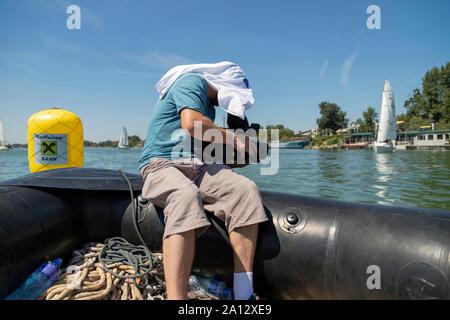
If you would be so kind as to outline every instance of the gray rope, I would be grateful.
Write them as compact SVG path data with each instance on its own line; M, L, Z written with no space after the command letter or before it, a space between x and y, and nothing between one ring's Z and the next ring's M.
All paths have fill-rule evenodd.
M123 171L119 169L119 172L126 182L129 188L131 201L131 205L133 206L133 224L138 237L142 244L138 246L133 245L123 238L119 237L110 238L105 241L105 245L99 255L98 259L101 264L103 269L111 274L115 277L122 279L133 279L135 285L142 288L148 285L148 278L143 276L148 275L154 268L154 264L158 259L148 248L140 232L136 219L136 206L132 184ZM135 272L133 275L121 275L114 272L106 266L111 265L115 263L122 263L133 267ZM144 277L144 285L139 285L136 283L136 279ZM154 277L159 281L158 277Z
M115 277L122 279L133 279L136 286L143 287L148 284L148 278L143 276L149 274L154 268L154 256L144 245L136 246L131 244L121 237L115 237L105 241L105 245L101 251L98 258L104 270L110 273ZM130 275L121 275L112 271L106 266L119 263L134 267L134 274ZM139 286L136 282L136 278L144 277L144 284Z

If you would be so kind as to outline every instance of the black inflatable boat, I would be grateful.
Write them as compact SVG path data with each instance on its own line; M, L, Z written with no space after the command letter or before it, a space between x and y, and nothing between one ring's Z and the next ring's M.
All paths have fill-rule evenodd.
M449 299L450 251L450 211L360 204L280 193L261 191L269 221L260 226L255 265L255 283L257 291L264 297L279 299ZM123 236L132 242L139 243L138 236L133 225L133 204L130 199L129 186L118 171L82 168L66 168L31 174L12 180L0 182L0 298L4 298L21 284L32 271L44 260L60 257L67 261L72 251L91 241L101 241L110 236ZM221 221L217 222L198 239L194 267L197 272L221 275L230 283L232 276L232 253L223 234ZM139 197L142 181L138 175L127 174L134 192L137 219L141 235L151 250L160 250L163 231L162 211Z

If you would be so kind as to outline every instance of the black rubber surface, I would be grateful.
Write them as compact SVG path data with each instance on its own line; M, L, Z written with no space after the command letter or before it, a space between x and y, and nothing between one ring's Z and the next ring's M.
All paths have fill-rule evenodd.
M0 186L21 186L66 189L89 190L128 190L128 186L117 170L110 170L90 168L62 168L57 169L28 174L14 179L0 181ZM141 190L143 182L141 176L134 174L126 173L132 184L135 190Z
M260 225L255 264L255 284L257 292L264 297L280 299L449 299L450 253L450 211L361 204L281 193L261 191L269 221ZM61 257L67 262L71 252L89 241L102 241L108 237L121 235L131 242L138 243L133 225L128 187L118 172L107 170L78 168L74 169L62 169L29 175L3 183L0 187L0 299L16 288L45 260ZM232 251L222 236L213 226L197 240L194 270L207 275L222 276L230 286L233 272ZM164 227L161 210L143 201L139 206L138 215L140 231L152 251L160 249ZM139 176L128 175L135 187L135 195L139 195L142 182ZM376 279L379 275L379 289Z

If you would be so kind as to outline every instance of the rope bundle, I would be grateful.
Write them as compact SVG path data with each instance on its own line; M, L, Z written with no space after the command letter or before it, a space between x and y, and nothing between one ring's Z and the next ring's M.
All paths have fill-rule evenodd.
M89 243L84 245L83 249L74 251L68 267L62 270L61 274L53 286L44 292L39 299L44 300L148 300L164 300L166 286L160 277L164 277L162 265L162 255L151 253L146 247L132 245L122 238L111 238L105 244L97 243Z

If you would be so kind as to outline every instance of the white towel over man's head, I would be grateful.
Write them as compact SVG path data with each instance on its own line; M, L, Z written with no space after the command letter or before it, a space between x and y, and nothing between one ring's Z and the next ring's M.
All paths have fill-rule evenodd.
M253 93L245 74L238 65L231 62L226 61L213 64L198 64L182 65L174 67L167 72L159 81L155 86L160 95L160 99L162 99L175 81L182 75L186 73L198 73L206 80L209 85L218 91L218 104L223 110L231 114L238 116L243 120L245 117L245 110L249 108L253 105L254 101Z

